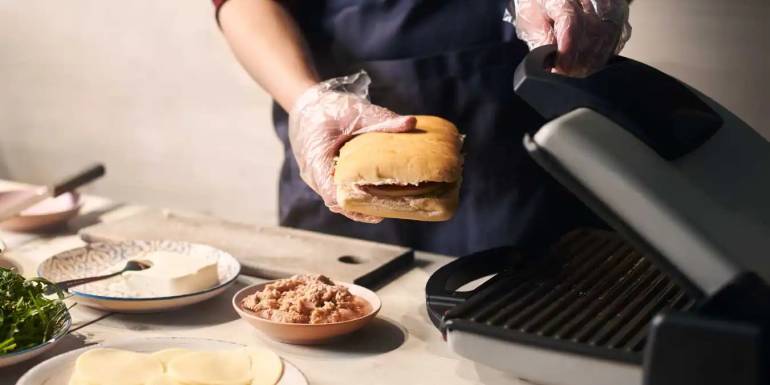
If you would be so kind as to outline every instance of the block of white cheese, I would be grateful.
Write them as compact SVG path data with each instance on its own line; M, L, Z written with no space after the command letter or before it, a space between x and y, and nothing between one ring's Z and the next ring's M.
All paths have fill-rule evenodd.
M219 282L218 276L217 261L213 258L196 255L189 255L166 251L152 251L130 259L147 263L152 266L146 270L125 272L123 276L127 288L134 292L156 296L171 296L182 295L196 292L216 286Z

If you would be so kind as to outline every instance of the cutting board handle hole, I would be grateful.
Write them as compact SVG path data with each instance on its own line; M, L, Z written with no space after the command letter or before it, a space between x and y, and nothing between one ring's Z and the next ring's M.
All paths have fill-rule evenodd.
M340 256L337 261L347 264L362 264L366 262L366 259L361 257L345 255L346 256Z

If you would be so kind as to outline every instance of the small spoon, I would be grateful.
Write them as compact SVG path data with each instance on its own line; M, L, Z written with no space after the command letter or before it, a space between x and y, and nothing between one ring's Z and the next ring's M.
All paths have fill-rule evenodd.
M104 275L89 277L75 279L58 282L46 289L46 295L50 295L57 292L57 288L62 291L68 291L69 288L88 283L102 280L116 276L128 271L140 271L151 267L151 265L142 261L128 260L123 269L114 273Z

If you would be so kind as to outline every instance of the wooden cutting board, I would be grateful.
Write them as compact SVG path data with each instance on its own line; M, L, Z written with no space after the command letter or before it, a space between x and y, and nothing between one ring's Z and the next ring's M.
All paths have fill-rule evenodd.
M230 222L207 216L154 209L149 209L120 220L98 224L81 230L79 234L85 242L114 242L126 240L177 240L205 244L227 251L239 260L244 268L241 273L271 279L284 278L295 274L308 273L318 273L343 282L351 282L368 287L375 287L412 265L414 258L412 250L407 248L283 227L266 227Z

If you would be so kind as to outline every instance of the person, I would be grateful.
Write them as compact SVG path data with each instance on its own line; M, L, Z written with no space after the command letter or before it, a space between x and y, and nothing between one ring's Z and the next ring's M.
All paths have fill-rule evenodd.
M512 91L513 70L530 49L547 43L559 45L554 71L571 76L585 76L600 68L629 39L628 0L441 0L214 0L219 26L236 57L251 76L275 98L273 118L276 131L285 147L285 160L281 171L279 191L281 225L407 246L454 256L508 244L524 248L545 246L568 229L593 222L589 211L531 160L522 145L523 136L544 124L543 119ZM343 211L337 206L332 179L334 156L345 141L360 133L374 131L402 132L413 128L416 120L410 115L437 115L455 123L465 136L463 149L465 157L460 205L452 221L429 223L367 217ZM503 20L506 13L516 26Z

